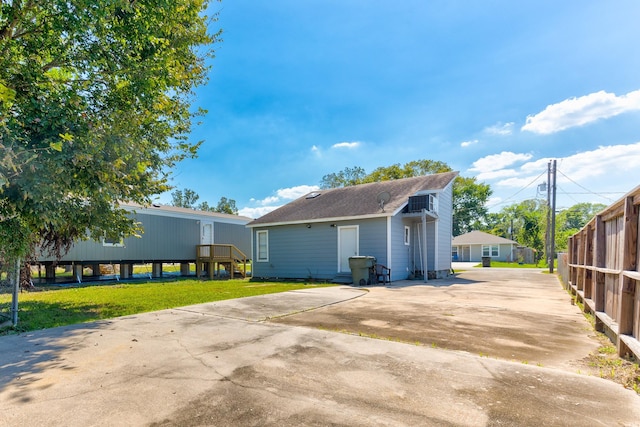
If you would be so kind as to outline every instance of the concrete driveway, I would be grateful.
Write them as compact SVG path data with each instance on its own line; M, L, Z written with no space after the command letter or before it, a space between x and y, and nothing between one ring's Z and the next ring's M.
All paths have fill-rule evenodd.
M193 306L0 338L0 425L55 425L76 426L99 425L187 425L276 426L288 425L413 426L575 425L640 426L640 397L617 384L578 372L581 359L598 346L588 325L554 276L526 270L473 269L446 280L435 280L426 285L419 282L401 282L366 290L349 287L313 289Z

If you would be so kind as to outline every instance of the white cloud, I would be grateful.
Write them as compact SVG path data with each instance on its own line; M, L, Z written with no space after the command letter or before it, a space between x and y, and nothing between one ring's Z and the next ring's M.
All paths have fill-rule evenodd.
M332 148L337 149L354 149L359 147L362 143L358 141L353 141L355 142L343 142L337 143L332 146Z
M255 208L247 207L238 210L238 215L243 216L250 218L256 219L278 208L280 206L265 206L261 207L253 207Z
M465 148L478 143L479 142L476 138L475 140L465 141L461 142L460 146L464 148Z
M640 163L640 142L634 144L624 145L601 146L594 150L578 153L560 160L558 167L568 176L575 180L589 179L593 178L606 176L607 178L620 177L625 178L625 173L632 172L637 176L638 166ZM622 184L628 187L627 190L630 190L639 183L631 176L627 175L628 179L624 182L615 183L616 187Z
M258 202L259 204L263 206L267 206L271 205L280 201L280 198L276 196L271 196L267 197Z
M276 195L270 196L260 200L253 198L250 199L251 202L257 205L257 207L245 207L239 210L239 215L246 216L252 218L258 218L276 209L289 201L299 198L311 192L319 190L320 187L313 185L302 185L293 187L280 189L276 190Z
M640 89L621 96L601 91L577 98L572 98L548 106L540 113L527 117L526 123L520 130L541 134L549 134L573 127L580 126L602 119L610 118L628 111L640 110Z
M495 135L499 135L504 136L512 134L514 125L514 122L509 122L505 124L500 123L490 126L484 129L484 132L490 134Z
M515 163L529 160L533 156L530 154L524 153L502 152L498 154L489 155L479 159L472 164L470 171L477 172L481 174L498 171L508 166L515 164Z
M482 181L487 180L492 180L510 177L517 176L519 172L514 169L500 169L502 170L490 171L482 172L476 175L476 178Z
M276 194L280 199L291 200L296 199L311 192L319 190L320 187L316 185L301 185L298 186L282 189L277 190Z
M576 153L563 158L557 158L557 186L558 206L570 206L582 202L596 202L610 204L635 187L640 181L640 170L637 166L640 162L640 141L632 144L601 146L593 150ZM477 179L490 184L494 192L489 209L499 209L506 203L514 203L524 199L535 197L545 197L546 193L538 191L537 186L547 181L547 171L550 158L531 159L515 167L511 164L498 168L490 166L503 158L505 164L514 157L501 155L483 157L474 163Z

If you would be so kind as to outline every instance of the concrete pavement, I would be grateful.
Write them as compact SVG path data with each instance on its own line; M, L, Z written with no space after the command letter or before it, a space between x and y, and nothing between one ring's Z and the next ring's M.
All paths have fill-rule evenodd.
M273 426L290 425L409 426L572 425L640 426L640 397L614 383L577 372L575 363L597 345L577 308L571 305L554 277L536 272L504 272L476 268L450 279L428 283L400 282L367 290L350 287L312 289L206 304L0 338L0 425L45 425L86 426L192 425ZM543 339L559 334L563 337L550 343ZM447 345L440 344L440 336L449 336ZM417 331L407 340L407 331Z

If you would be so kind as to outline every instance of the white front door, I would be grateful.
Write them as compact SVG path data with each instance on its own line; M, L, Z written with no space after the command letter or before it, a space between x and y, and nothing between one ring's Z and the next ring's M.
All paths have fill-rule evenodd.
M338 228L338 272L350 272L349 261L349 257L354 256L358 256L359 252L358 239L358 226L344 226Z
M213 223L211 222L206 222L202 221L201 224L201 244L205 245L209 245L214 243L213 234Z

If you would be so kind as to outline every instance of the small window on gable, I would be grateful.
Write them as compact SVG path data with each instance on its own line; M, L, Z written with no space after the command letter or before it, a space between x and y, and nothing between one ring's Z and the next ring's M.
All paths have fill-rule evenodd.
M102 245L106 247L124 247L124 239L122 235L107 234L103 237L102 241Z
M409 226L405 226L404 229L404 244L408 246L409 244L410 246L410 228Z

